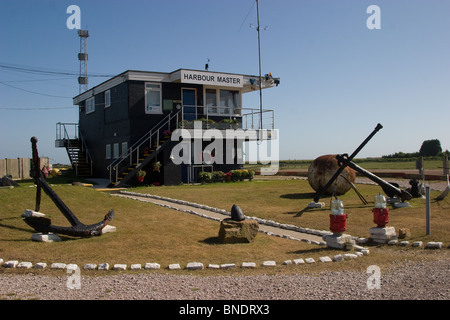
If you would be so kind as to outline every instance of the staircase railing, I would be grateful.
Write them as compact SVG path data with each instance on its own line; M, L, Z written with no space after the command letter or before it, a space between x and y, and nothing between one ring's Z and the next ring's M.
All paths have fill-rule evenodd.
M148 132L144 135L135 143L121 156L113 161L107 168L109 170L110 182L118 182L119 174L130 167L135 167L139 166L141 157L145 152L147 148L150 149L153 143L156 143L156 151L160 146L160 137L166 129L171 132L178 128L178 124L181 120L180 114L181 110L180 110L175 113L171 112L165 117Z
M58 147L66 147L67 152L71 163L75 170L76 175L78 175L78 170L79 158L76 159L72 156L71 151L74 147L71 142L72 139L80 141L81 145L81 151L85 152L86 158L86 162L90 168L90 173L92 176L93 168L93 161L88 149L85 141L80 131L77 123L62 123L60 122L56 124L56 140L55 145ZM67 129L69 126L75 128L72 137L69 133Z

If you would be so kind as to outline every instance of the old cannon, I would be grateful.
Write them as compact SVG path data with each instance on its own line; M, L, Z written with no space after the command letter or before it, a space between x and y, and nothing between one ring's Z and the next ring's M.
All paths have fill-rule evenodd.
M349 168L363 175L378 184L389 197L397 196L402 201L410 200L412 197L410 193L397 187L390 183L382 179L352 162L353 159L359 152L382 127L382 125L378 123L376 127L373 131L361 144L350 156L348 154L336 155L335 157L337 165L337 169L333 175L329 178L327 183L323 184L322 181L326 181L326 178L321 180L321 182L318 186L313 200L317 203L322 195L330 192L330 188L336 185L337 179L344 176L343 172ZM348 189L350 188L351 184L349 183ZM310 182L312 187L311 180Z

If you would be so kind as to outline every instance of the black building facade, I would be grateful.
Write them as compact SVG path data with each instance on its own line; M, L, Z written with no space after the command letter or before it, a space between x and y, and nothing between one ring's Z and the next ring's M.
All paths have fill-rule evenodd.
M246 108L242 106L242 94L278 85L279 80L267 75L260 80L258 76L183 69L169 73L138 71L128 70L73 98L74 104L79 106L78 134L75 138L62 134L68 124L60 124L56 145L67 149L73 165L80 168L84 165L90 167L90 176L110 179L112 185L120 186L136 184L138 173L143 171L147 172L144 183L150 183L170 185L195 181L198 170L220 170L225 172L241 166L240 160L236 158L233 162L216 160L213 164L202 158L201 163L196 162L175 164L173 150L182 140L173 141L172 134L177 130L183 129L193 133L195 123L203 129L215 129L224 132L228 129L258 129L261 114L259 109ZM223 144L223 153L230 152L230 144ZM78 158L71 149L74 145L78 145ZM202 141L202 149L211 142ZM240 148L235 142L233 149ZM85 158L88 164L82 164Z

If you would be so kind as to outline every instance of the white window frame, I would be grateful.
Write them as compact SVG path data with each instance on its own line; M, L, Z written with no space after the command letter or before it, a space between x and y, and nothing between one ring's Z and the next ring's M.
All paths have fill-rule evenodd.
M162 101L162 85L161 83L151 82L146 82L145 85L145 90L144 94L145 98L145 114L163 114ZM147 91L158 92L159 92L159 106L148 106L147 103ZM158 86L158 88L147 88L147 85Z
M110 90L106 90L108 91L105 91L104 95L105 103L105 108L107 108L111 106L111 94Z
M90 97L92 98L87 99L85 103L85 113L88 114L95 112L95 97Z

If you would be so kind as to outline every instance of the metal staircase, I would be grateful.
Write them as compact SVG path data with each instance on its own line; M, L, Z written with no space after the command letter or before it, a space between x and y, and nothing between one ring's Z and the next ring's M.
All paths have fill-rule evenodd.
M82 136L78 129L78 124L70 123L57 123L56 131L57 135L55 143L56 147L64 147L66 150L70 160L72 166L75 171L76 175L80 177L88 177L92 176L93 162ZM73 135L71 136L68 131L68 127L72 127L75 129Z
M109 172L110 186L113 187L121 187L125 185L143 168L151 161L155 159L158 154L170 143L171 133L178 128L178 124L181 119L180 117L181 109L175 113L171 112L140 139L135 144L129 148L127 152L119 158L115 160L107 167Z

